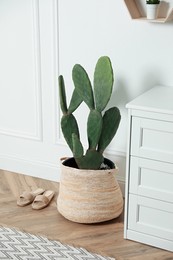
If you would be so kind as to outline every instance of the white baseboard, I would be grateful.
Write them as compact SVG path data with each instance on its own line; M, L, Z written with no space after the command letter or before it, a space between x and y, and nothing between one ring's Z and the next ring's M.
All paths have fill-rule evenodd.
M47 162L27 160L26 159L9 156L4 156L0 155L0 169L9 171L21 174L30 175L28 176L36 177L49 180L56 181L58 182L60 179L60 169L59 165L48 163Z

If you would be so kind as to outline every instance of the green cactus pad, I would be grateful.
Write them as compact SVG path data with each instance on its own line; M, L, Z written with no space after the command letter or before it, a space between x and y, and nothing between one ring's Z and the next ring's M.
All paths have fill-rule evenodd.
M120 112L118 108L117 107L113 107L106 111L103 117L103 122L102 131L98 145L98 150L101 154L109 144L113 138L116 133L119 126L119 125L121 118Z
M60 104L61 108L63 114L66 114L67 113L67 109L66 96L65 87L64 80L62 75L61 74L58 78L59 88Z
M103 111L107 104L110 99L112 91L113 83L114 79L113 78L113 71L110 59L108 57L104 56L98 60L98 61L95 68L94 77L94 92L96 107L97 110L101 112L102 111Z
M78 93L76 89L74 89L70 103L68 110L68 112L69 114L74 112L82 102L83 100L79 94Z
M89 145L89 149L96 149L97 144L98 146L98 141L99 141L102 129L102 117L101 113L96 110L91 110L88 118L87 127L88 141Z
M73 154L75 158L79 158L82 157L84 152L82 144L79 139L77 135L73 133L72 135L73 149Z
M73 68L72 75L74 84L77 91L80 96L83 100L88 106L90 109L94 109L94 100L92 88L88 75L82 66L78 64L76 64Z
M77 122L75 118L72 114L68 114L70 115L64 115L61 120L61 127L64 137L72 152L73 152L73 148L72 135L73 133L77 135L79 138L79 131Z
M80 169L91 169L95 170L99 169L101 165L104 160L104 158L101 154L94 150L88 150L86 154L86 155L81 158L75 158L75 160L77 164Z

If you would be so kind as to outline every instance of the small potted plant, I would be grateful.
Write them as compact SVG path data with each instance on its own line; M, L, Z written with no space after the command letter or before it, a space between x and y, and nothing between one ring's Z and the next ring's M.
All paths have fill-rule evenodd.
M116 133L121 119L120 112L117 107L113 107L105 111L106 106L110 99L113 87L113 71L110 59L105 56L99 59L95 67L93 88L86 71L81 65L77 64L73 67L72 76L75 87L71 98L69 106L67 106L65 86L64 80L62 75L59 76L59 88L60 104L62 112L61 127L64 137L74 156L65 160L61 164L61 175L59 193L57 204L58 211L66 218L72 221L80 223L95 223L109 220L119 216L123 209L123 197L118 183L115 176L117 169L114 163L102 155L104 151L111 141ZM87 129L88 147L85 151L80 139L79 129L77 121L74 115L74 111L79 107L82 102L85 102L89 109L87 124ZM83 121L86 116L79 118Z
M160 1L158 0L148 0L146 1L147 9L147 19L156 19L158 14L158 7L160 3Z

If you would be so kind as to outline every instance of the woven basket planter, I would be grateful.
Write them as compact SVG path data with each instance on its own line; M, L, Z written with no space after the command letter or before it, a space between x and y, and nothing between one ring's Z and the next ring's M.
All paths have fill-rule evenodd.
M60 182L59 195L57 201L57 207L59 212L67 219L75 222L82 223L96 223L106 221L113 219L117 217L122 213L123 207L123 199L121 191L118 183L116 180L115 176L117 169L103 170L82 170L74 168L69 166L71 161L75 163L74 159L70 158L61 164L61 178ZM113 163L107 159L106 160Z

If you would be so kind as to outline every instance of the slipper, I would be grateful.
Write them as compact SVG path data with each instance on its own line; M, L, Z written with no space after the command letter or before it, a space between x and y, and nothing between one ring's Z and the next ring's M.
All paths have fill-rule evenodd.
M38 209L42 209L48 206L53 197L54 197L55 193L54 191L48 190L46 191L41 195L36 196L36 197L33 202L32 204L32 208L35 209L40 210Z
M32 203L37 195L43 194L45 190L41 188L39 188L34 191L25 191L22 193L17 201L17 205L22 207L28 205Z

